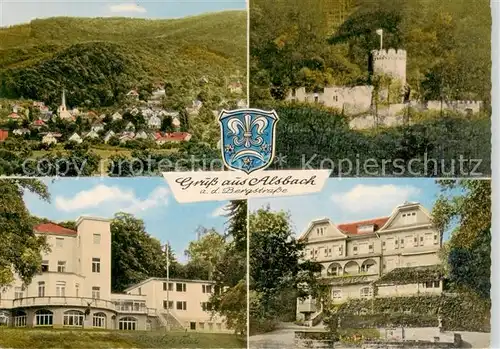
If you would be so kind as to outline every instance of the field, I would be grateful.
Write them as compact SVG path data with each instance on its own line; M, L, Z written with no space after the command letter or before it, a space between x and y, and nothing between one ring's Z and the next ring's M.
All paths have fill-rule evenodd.
M232 334L199 333L195 332L153 332L139 331L129 332L84 330L28 329L0 328L0 346L6 348L90 348L144 348L246 348L246 340Z

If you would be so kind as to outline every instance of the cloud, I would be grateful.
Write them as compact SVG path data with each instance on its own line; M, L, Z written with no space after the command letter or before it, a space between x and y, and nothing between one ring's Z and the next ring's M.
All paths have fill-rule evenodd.
M225 204L221 206L216 208L209 216L214 218L224 216L228 213L226 209L228 205L229 204Z
M133 190L128 190L122 189L117 186L109 186L100 184L90 189L81 191L71 197L56 196L55 203L57 209L62 211L69 212L93 209L97 208L102 209L126 212L131 213L137 213L162 205L166 205L168 201L169 190L165 187L158 187L151 192L147 198L141 199L136 196Z
M408 201L411 197L420 193L418 188L411 186L401 186L389 184L376 186L359 184L347 192L338 194L333 194L331 197L332 200L342 211L350 213L363 213L364 215L377 214L382 214L386 215L391 212L398 205Z
M111 5L109 6L109 10L114 13L145 13L147 12L145 8L136 4L137 3L122 3L124 4Z

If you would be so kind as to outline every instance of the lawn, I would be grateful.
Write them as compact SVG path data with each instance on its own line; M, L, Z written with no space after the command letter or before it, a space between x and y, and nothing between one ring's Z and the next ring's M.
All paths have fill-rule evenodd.
M177 332L173 331L167 332L137 331L130 332L114 331L86 330L42 329L26 329L0 328L0 347L7 348L77 348L246 348L246 339L232 334L203 333L199 332Z

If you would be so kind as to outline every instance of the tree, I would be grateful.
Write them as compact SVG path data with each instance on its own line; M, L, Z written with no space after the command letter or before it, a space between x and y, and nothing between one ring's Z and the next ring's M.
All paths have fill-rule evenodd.
M441 195L437 200L433 209L433 221L441 235L441 240L443 234L451 229L451 238L446 247L447 253L443 253L447 267L450 281L459 287L477 293L485 299L489 299L490 285L490 275L491 261L490 257L491 245L491 185L490 181L462 179L464 180L442 180L438 182L442 189Z
M0 245L0 290L7 286L14 281L14 272L19 275L24 284L29 284L36 273L40 271L42 259L42 252L48 252L49 248L45 241L45 237L36 237L33 231L33 227L36 222L30 215L23 200L23 194L25 190L37 195L45 201L49 201L50 197L47 186L38 180L32 179L5 179L0 181L0 230L2 233L2 242Z
M112 240L111 249L112 259L111 263L112 289L115 292L122 292L126 287L150 277L165 277L167 268L166 256L160 241L150 236L145 230L144 222L130 214L124 213L117 213L111 223L111 236ZM179 266L169 245L170 277L176 277L180 273Z
M320 271L319 264L312 262L300 263L301 259L304 255L305 243L296 239L291 227L289 214L282 211L274 212L268 207L252 212L249 216L250 254L250 288L254 297L250 315L251 323L251 331L255 332L271 330L277 321L290 321L290 318L295 318L296 310L296 299L313 293L315 282L314 272Z
M246 333L247 325L247 272L247 202L242 200L240 201L231 201L227 207L228 226L226 233L226 240L231 242L226 244L226 247L213 272L213 278L215 285L216 292L213 293L210 299L213 310L226 318L229 328L242 335Z
M189 260L188 265L192 263L201 266L205 266L205 268L208 272L208 279L211 279L213 270L220 260L225 251L226 243L223 236L218 233L213 229L202 228L201 238L195 241L191 241L185 253Z

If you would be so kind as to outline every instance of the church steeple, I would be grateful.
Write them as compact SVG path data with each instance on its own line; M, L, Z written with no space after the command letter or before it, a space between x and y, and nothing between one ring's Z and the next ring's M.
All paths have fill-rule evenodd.
M62 110L66 110L67 109L66 106L65 91L65 89L63 89L62 93L62 97L61 108Z

